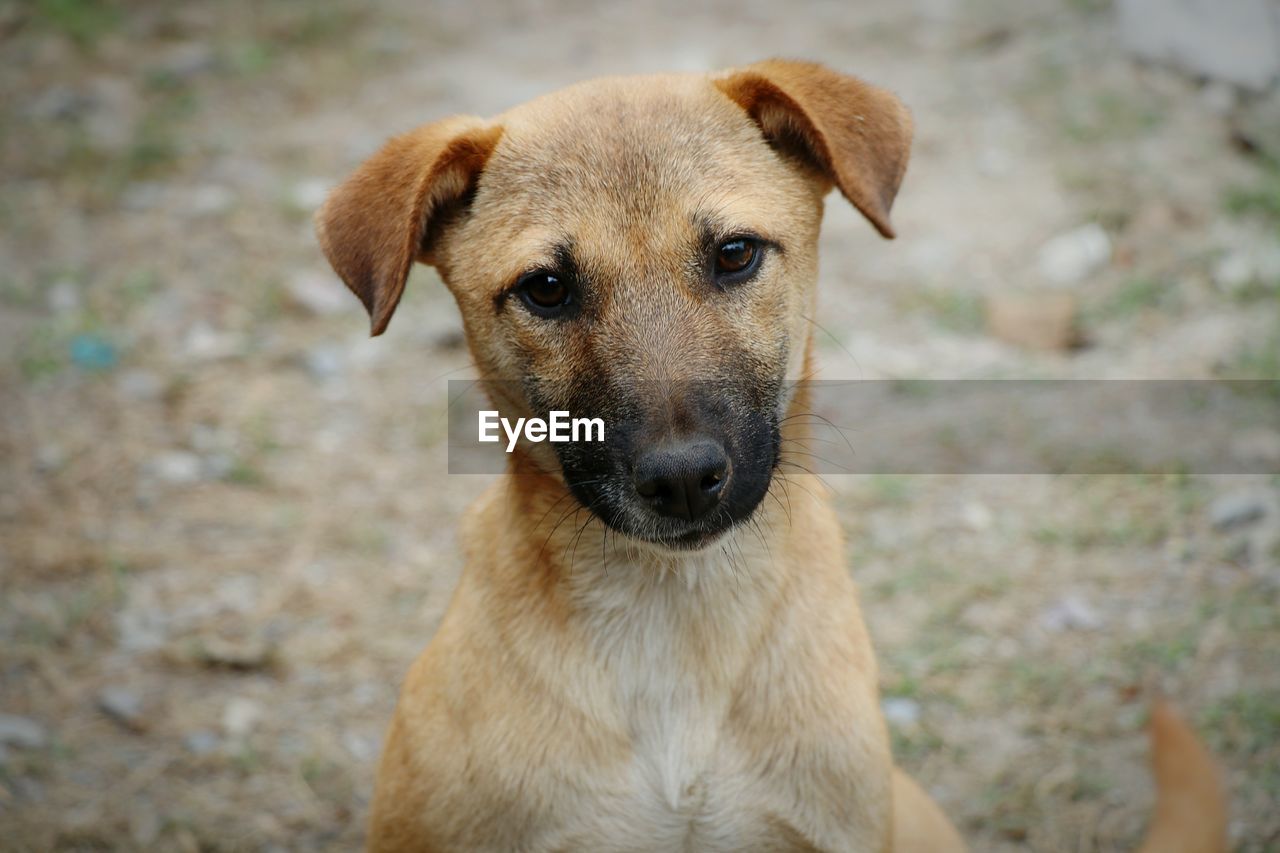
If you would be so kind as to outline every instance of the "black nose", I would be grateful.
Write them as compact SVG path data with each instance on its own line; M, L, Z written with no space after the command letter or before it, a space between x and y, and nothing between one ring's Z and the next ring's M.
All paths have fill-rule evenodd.
M705 517L719 502L729 475L729 461L723 447L710 439L699 439L675 444L667 444L645 451L637 461L634 473L634 482L637 493L660 515L692 521Z

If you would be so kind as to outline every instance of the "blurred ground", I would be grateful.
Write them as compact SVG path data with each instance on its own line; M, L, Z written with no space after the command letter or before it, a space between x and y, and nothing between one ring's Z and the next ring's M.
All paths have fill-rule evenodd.
M893 88L914 108L919 136L895 217L900 240L885 244L842 202L832 199L823 244L825 377L1280 377L1280 171L1232 132L1236 93L1131 62L1118 47L1111 8L1096 0L780 4L656 2L606 8L570 0L500 4L305 2L101 5L81 0L0 5L0 718L0 847L7 849L343 849L359 845L379 742L404 670L432 633L459 570L452 531L484 479L444 475L445 380L467 375L454 308L429 270L418 270L390 333L371 342L358 303L340 290L315 247L308 218L325 190L389 134L450 112L490 113L576 79L603 73L714 68L775 54L819 59ZM1155 689L1176 698L1229 769L1237 850L1280 848L1280 484L1272 477L829 477L848 527L851 563L883 664L883 685L899 757L956 819L976 850L1115 850L1136 842L1151 800L1142 732L1145 702ZM1019 349L988 334L983 308L1012 296L1045 297L1054 278L1079 309L1086 345L1066 352ZM1066 276L1041 247L1084 226L1066 260L1085 272Z

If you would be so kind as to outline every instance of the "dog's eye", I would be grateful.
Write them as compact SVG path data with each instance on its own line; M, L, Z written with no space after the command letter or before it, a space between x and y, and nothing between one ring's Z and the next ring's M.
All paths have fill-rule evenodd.
M538 316L555 316L572 301L572 293L562 278L552 273L544 272L535 272L522 276L517 285L517 290L525 304Z
M757 241L747 238L735 238L722 243L718 246L714 264L714 273L717 280L723 283L734 283L744 280L752 275L758 266L763 253Z

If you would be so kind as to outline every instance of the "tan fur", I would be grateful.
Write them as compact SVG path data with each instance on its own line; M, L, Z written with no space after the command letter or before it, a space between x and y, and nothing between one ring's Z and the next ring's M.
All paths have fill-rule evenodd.
M841 533L820 483L781 464L753 517L701 551L677 551L620 536L575 503L547 445L523 445L464 522L466 567L439 630L408 675L383 753L370 827L370 848L385 851L724 850L950 851L964 849L955 831L920 788L894 769L878 698L875 660L846 567ZM369 309L375 335L387 327L414 259L434 263L460 306L472 355L502 408L523 414L519 388L499 381L534 377L548 389L573 389L587 376L600 393L646 393L680 419L680 379L807 376L822 198L834 184L887 237L889 210L905 169L911 134L910 116L893 95L817 65L776 60L717 75L671 75L591 81L541 98L493 119L448 119L394 139L337 189L319 216L320 241L333 266ZM501 306L513 281L567 242L595 288L591 323L549 324ZM691 284L686 249L711 226L731 232L751 231L778 244L749 287L712 297ZM804 439L803 417L782 420L783 448ZM792 415L808 411L804 388L779 403Z
M1151 742L1151 761L1157 785L1157 800L1155 813L1140 853L1224 853L1227 849L1227 808L1220 771L1193 731L1165 702L1160 701L1153 708L1149 725Z

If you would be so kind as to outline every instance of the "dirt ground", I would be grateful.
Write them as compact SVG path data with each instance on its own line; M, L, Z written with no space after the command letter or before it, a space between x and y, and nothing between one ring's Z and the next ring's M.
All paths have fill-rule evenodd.
M455 309L429 269L418 269L390 333L371 341L363 312L325 267L309 219L324 192L389 134L452 112L488 114L555 87L596 74L723 67L774 54L817 59L891 87L913 108L919 134L894 219L900 239L886 244L843 202L832 199L823 238L822 354L825 377L1280 378L1280 273L1266 266L1280 248L1280 171L1232 137L1231 91L1132 62L1119 46L1109 4L1095 0L734 3L431 2L97 3L87 0L34 0L0 7L0 716L0 849L346 850L360 845L380 739L408 663L430 638L460 569L453 538L458 515L486 480L444 474L445 380L468 375ZM1227 768L1236 850L1280 850L1280 480L1272 476L829 476L849 537L849 560L882 662L885 700L899 758L940 801L977 851L1131 849L1151 804L1143 728L1147 700L1158 691L1175 698ZM1093 222L1107 235L1110 259L1058 288L1078 301L1087 344L1065 352L1016 348L987 333L983 307L1010 294L1044 294L1044 243Z

